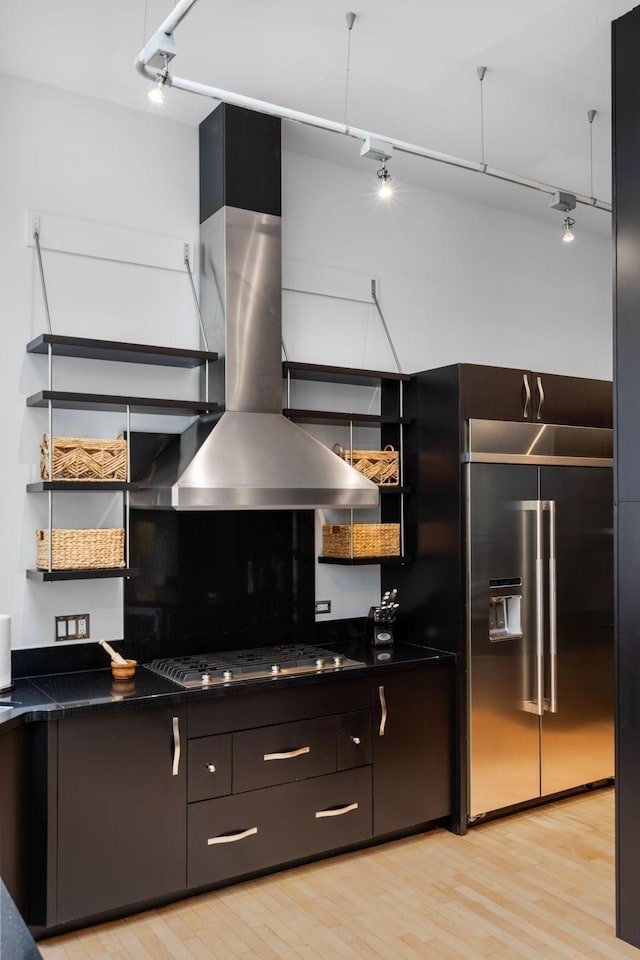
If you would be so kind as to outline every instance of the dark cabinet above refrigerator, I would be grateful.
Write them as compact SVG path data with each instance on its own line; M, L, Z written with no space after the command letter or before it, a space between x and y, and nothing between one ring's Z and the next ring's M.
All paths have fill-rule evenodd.
M461 363L458 367L460 380L460 393L463 417L470 417L501 420L606 427L612 427L612 383L608 381L565 376L532 371Z

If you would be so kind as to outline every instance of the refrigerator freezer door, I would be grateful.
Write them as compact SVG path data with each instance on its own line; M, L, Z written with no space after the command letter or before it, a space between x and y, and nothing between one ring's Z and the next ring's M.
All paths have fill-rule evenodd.
M539 688L536 652L536 526L541 514L533 508L538 496L538 467L473 463L467 465L467 491L468 553L467 560L470 726L469 810L471 817L538 797L540 793L539 727L543 693ZM520 596L519 628L503 639L496 639L496 607L500 596Z
M613 702L613 539L612 470L583 467L541 467L540 488L542 499L556 502L557 610L557 645L556 712L545 712L542 724L542 795L548 795L614 775ZM547 707L551 706L552 679L547 655L545 685Z

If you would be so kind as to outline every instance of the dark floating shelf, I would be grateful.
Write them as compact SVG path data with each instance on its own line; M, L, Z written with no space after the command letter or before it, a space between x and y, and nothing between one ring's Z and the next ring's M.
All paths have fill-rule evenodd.
M289 408L283 410L284 415L294 422L303 423L312 423L341 426L350 423L361 426L371 426L408 424L410 420L396 417L368 414L312 410Z
M406 556L359 557L355 558L339 558L318 556L318 563L355 566L371 564L390 565L401 565L410 562L410 558Z
M27 492L34 493L53 491L75 492L80 491L100 492L104 491L117 492L136 490L140 488L140 484L132 482L88 481L37 481L26 485Z
M213 352L94 339L45 334L41 334L27 345L27 353L47 355L50 344L54 355L70 357L189 368L200 366L207 362L215 362L218 358L218 354Z
M27 578L41 582L50 582L68 580L91 579L122 578L136 577L138 570L133 568L102 568L104 569L68 570L54 570L50 572L45 570L33 569L27 569L26 574Z
M283 366L283 375L289 374L292 379L322 382L334 382L358 385L369 385L373 383L385 381L407 382L411 379L411 375L395 372L386 372L367 369L310 364L291 361L284 361Z
M128 404L132 413L140 413L166 415L192 415L219 412L218 404L199 401L148 398L43 390L27 398L27 407L46 408L50 400L54 408L63 409L94 410L124 410Z

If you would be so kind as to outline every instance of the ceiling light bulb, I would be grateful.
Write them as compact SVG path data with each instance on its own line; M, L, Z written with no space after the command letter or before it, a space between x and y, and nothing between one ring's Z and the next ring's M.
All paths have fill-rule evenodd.
M383 199L387 199L392 196L393 190L390 182L391 178L385 164L382 165L384 166L377 171L377 176L379 180L378 196Z
M169 79L168 69L165 67L161 74L158 75L157 83L148 93L149 99L156 104L163 104L165 99L165 88Z
M575 224L575 220L569 217L566 217L563 223L563 233L562 240L565 242L572 242L575 238L572 228Z

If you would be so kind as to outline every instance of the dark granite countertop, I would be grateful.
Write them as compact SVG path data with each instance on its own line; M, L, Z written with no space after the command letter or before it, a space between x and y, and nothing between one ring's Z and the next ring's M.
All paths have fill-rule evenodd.
M42 956L4 884L0 878L0 960L42 960Z
M332 649L362 662L363 666L330 672L226 684L205 689L186 689L139 664L134 678L129 681L114 681L109 667L32 676L16 679L12 689L0 697L0 728L8 729L22 722L63 719L67 717L146 705L190 701L255 692L275 682L280 686L301 686L331 682L338 676L357 677L364 673L404 669L443 659L452 660L451 654L415 644L397 643L390 647L374 647L361 641L354 640L332 644Z

